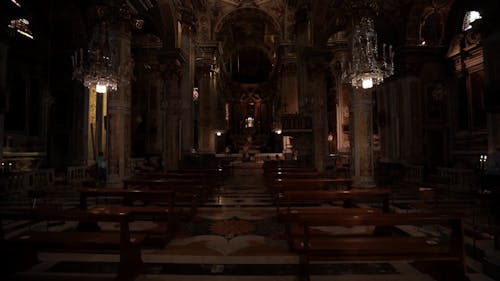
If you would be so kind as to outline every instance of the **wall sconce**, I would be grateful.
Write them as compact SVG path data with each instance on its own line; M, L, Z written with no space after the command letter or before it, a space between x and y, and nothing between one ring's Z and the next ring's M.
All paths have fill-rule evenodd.
M487 156L486 154L482 154L481 156L480 154L480 160L479 158L480 164L479 162L479 167L481 170L485 170L486 168Z
M331 131L328 135L327 139L330 143L331 142L334 140L334 136L332 132Z
M220 131L216 131L217 138L218 136L219 138L222 134L222 132Z

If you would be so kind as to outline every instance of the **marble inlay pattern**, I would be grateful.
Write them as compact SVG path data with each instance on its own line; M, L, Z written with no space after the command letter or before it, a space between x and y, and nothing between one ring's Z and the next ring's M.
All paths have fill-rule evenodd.
M188 221L181 220L174 238L165 247L145 248L142 254L145 265L144 273L136 280L172 280L181 281L202 280L261 280L265 281L290 280L297 280L298 264L298 255L290 251L284 237L284 225L277 220L273 199L265 186L263 176L256 173L258 169L251 169L251 175L243 171L238 171L226 181L222 187L217 189L205 205L200 207L195 216ZM86 277L105 275L111 280L117 268L119 255L68 253L41 253L41 263L27 272L34 275L47 274L45 280L94 280ZM429 275L420 272L408 262L382 262L369 263L315 263L311 265L312 280L329 280L364 281L368 280L401 281L432 281ZM34 225L5 223L6 229L20 231L30 226L32 230L69 231L74 229L75 225L67 224L49 224L41 223ZM66 187L60 189L51 200L57 200L65 208L77 207L78 203L78 193ZM390 206L398 212L411 212L415 198L400 196L397 192ZM480 259L490 254L486 251L474 249L479 258L471 262L472 240L466 236L468 255L468 267L475 267L468 272L482 272ZM439 236L441 230L432 228L403 228L394 230L395 235L418 235L422 232L435 232ZM139 231L160 227L158 222L141 222L131 224L131 231ZM24 198L16 198L8 202L1 199L0 208L13 204L31 206L30 201ZM89 200L90 205L120 203L112 199L102 199L98 201ZM102 231L116 231L118 224L105 223L100 225ZM471 281L488 280L481 274L471 274ZM361 233L372 230L363 228L355 229L350 228L344 231ZM488 237L482 237L479 246L490 242ZM69 278L60 277L53 279L50 276L62 276L67 273ZM330 232L330 229L322 228L317 231ZM334 232L339 233L338 227Z
M221 235L226 237L229 239L236 236L248 233L255 230L255 225L250 222L245 220L241 220L237 218L232 218L230 219L217 221L210 225L210 229L211 233Z

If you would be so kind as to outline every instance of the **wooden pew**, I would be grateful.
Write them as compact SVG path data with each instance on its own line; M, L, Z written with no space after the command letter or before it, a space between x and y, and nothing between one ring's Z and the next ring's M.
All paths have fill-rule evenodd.
M338 189L339 187L343 187L350 191L351 187L352 180L348 178L290 178L278 178L268 183L268 187L270 188L273 193L280 192L287 190L321 190Z
M159 221L165 223L163 230L159 232L154 232L148 231L148 237L155 236L155 240L161 239L161 245L163 245L172 238L178 223L178 219L182 214L176 210L174 204L175 196L175 192L170 190L135 190L129 189L125 190L121 189L102 188L98 189L94 188L79 188L80 196L80 209L84 210L87 209L87 202L89 197L95 197L96 199L100 197L116 197L121 198L124 206L116 205L99 205L95 208L105 208L130 213L134 220ZM97 229L97 224L88 224L82 228ZM147 202L148 205L133 205L138 201ZM166 203L166 206L151 205L151 204Z
M278 167L280 166L276 167L268 168L264 169L264 173L267 174L271 173L287 171L290 172L301 172L299 171L306 172L317 172L316 168L312 167L303 167L299 166L291 167Z
M2 263L6 267L2 272L22 270L32 266L38 262L38 251L77 252L101 252L105 253L116 252L121 256L116 280L134 280L143 268L140 248L145 236L141 234L131 234L128 223L133 220L129 213L116 209L100 208L91 210L67 210L63 211L41 210L3 210L0 214L0 221L5 220L66 221L89 222L120 222L120 232L73 232L31 231L15 237L6 237L2 229L1 234L1 253L6 256L2 257L3 262L8 259L8 263Z
M278 219L285 224L285 235L288 242L288 245L291 250L294 250L294 244L293 246L294 239L303 235L304 230L300 222L299 217L308 215L321 216L347 216L358 215L377 214L382 213L382 209L370 208L350 208L328 207L307 207L301 208L287 209L287 211L282 212L278 215ZM315 231L312 232L316 233Z
M133 178L124 180L124 189L128 189L129 187L133 187L137 189L162 190L170 190L175 192L175 203L184 202L188 202L191 206L191 213L193 214L197 211L197 206L206 200L210 192L210 188L200 182L200 180L194 179L148 179Z
M123 188L126 189L133 187L142 188L147 188L154 189L152 188L169 189L179 189L185 187L187 188L196 186L196 187L200 188L204 185L199 179L187 178L171 178L173 179L165 178L130 178L123 180Z
M263 169L265 170L267 169L280 168L299 167L305 167L309 166L308 164L302 161L290 160L271 160L269 161L265 161L263 165Z
M160 180L173 179L182 179L199 180L200 184L215 188L219 186L223 183L225 176L219 172L215 170L201 170L195 169L193 170L179 170L169 171L166 173L152 173L140 174L133 177L135 179L156 179Z
M382 189L378 188L376 189L365 189L343 190L333 190L329 191L319 190L314 190L310 191L304 190L298 190L284 191L278 194L275 200L278 215L280 212L280 206L285 205L289 210L292 204L297 203L309 202L318 203L329 202L341 200L344 201L344 207L352 207L352 201L361 200L368 200L379 199L382 203L382 210L385 212L389 212L389 201L391 193L390 189Z
M190 175L194 176L201 175L207 175L218 180L220 184L226 177L232 173L230 167L218 166L220 167L214 168L184 168L176 170L171 170L166 173L167 175L178 174Z
M293 243L295 248L299 251L300 259L300 280L310 280L309 267L310 261L368 261L391 260L429 262L436 268L431 274L440 281L463 281L468 280L465 269L463 232L461 218L452 216L433 214L379 214L332 216L299 214L298 219L303 228L303 236L299 239L295 239ZM340 235L315 235L313 231L314 227L343 227L366 226L382 227L406 225L420 226L429 224L445 226L452 231L448 237L432 237L428 236L420 237L397 235L352 236Z
M286 190L278 193L276 200L276 205L279 219L285 224L286 235L289 243L289 247L293 248L291 240L303 230L298 224L297 215L322 215L327 216L360 215L387 212L389 211L389 201L390 191L386 189L375 189L373 190L332 191L310 190ZM352 201L371 199L380 200L382 203L380 209L374 208L352 208ZM335 201L344 200L343 208L335 207L331 206L321 207L316 206L312 207L304 207L295 203L321 203ZM287 208L279 208L282 204Z
M320 173L316 171L305 171L301 170L293 171L285 170L283 171L277 171L264 174L265 179L267 180L282 179L286 178L297 179L301 179L308 178L306 179L316 178L320 178L324 176Z
M123 205L133 205L134 202L139 201L146 201L163 202L167 203L167 204L172 213L174 210L175 190L159 190L137 189L124 189L102 188L79 188L80 198L80 208L83 210L87 209L87 202L89 197L117 197L122 198Z

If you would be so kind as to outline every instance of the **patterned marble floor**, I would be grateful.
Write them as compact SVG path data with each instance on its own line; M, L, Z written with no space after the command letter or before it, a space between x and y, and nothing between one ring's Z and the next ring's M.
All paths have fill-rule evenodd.
M276 220L272 199L265 188L260 166L248 164L235 168L234 175L227 179L202 208L193 219L181 223L175 238L162 248L148 248L143 250L143 259L146 264L145 272L136 280L177 280L181 281L200 280L297 280L298 258L296 254L290 252L284 239L284 226ZM18 274L16 280L106 280L111 280L116 271L118 256L114 255L91 254L43 253L40 256L42 262L28 271ZM373 263L315 263L311 269L313 281L328 280L393 280L418 281L433 280L430 276L421 272L409 263L380 261ZM491 241L486 238L477 242L477 248L482 252L474 257L468 256L467 263L471 280L493 280L483 273L485 252L491 248ZM61 204L67 209L78 205L78 197L74 189L69 187L65 189L59 189L51 195L51 201ZM401 212L407 212L415 198L402 193L396 195L392 207ZM0 202L0 208L15 205L29 206L31 202L21 196L17 198ZM21 231L27 226L22 224L8 224L6 228L15 231ZM155 226L149 222L139 222L131 228L140 229ZM66 228L75 227L70 225L36 226L37 227ZM471 237L466 237L468 252L471 253ZM491 263L496 266L500 264L493 260ZM115 227L110 224L103 227ZM468 204L466 199L462 204Z

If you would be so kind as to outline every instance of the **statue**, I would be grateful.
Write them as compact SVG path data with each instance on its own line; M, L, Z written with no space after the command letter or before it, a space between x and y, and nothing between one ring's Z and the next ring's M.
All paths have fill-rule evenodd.
M249 116L246 120L246 124L245 127L248 128L253 128L254 126L254 118L250 117Z
M252 145L252 137L251 135L247 135L245 144L244 144L242 148L243 154L243 159L244 161L248 161L250 160L250 156L249 152Z

